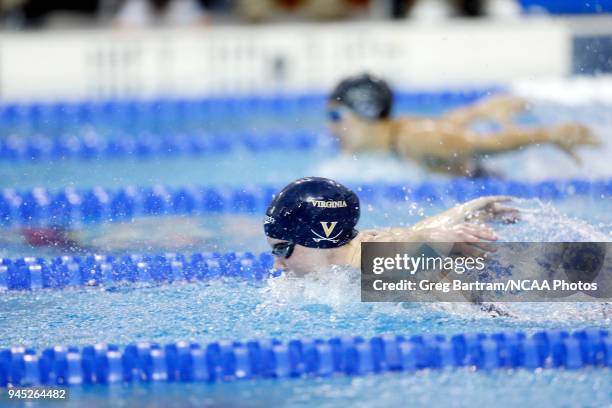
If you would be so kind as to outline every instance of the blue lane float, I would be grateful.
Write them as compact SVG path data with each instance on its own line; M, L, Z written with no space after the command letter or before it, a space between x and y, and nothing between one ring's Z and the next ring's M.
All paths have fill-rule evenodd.
M85 190L70 188L59 191L50 191L40 187L26 192L7 189L0 191L0 226L15 226L48 225L65 226L70 224L116 222L125 221L141 216L184 215L202 215L214 213L262 213L281 186L263 186L224 188L194 186L179 188L156 186L148 188L127 187L113 190L99 187ZM612 179L592 180L553 180L533 182L492 179L454 179L446 182L426 182L415 184L388 184L352 185L364 205L374 205L405 201L425 203L439 201L444 203L459 202L486 195L507 195L523 198L538 198L548 200L557 200L575 197L585 197L599 200L612 196Z
M72 287L107 287L138 282L155 284L177 282L189 282L228 277L252 280L262 280L278 276L282 273L272 269L274 260L270 253L254 254L250 252L198 253L189 254L169 253L146 255L133 254L121 256L99 255L77 256L62 256L51 259L36 257L27 257L14 259L0 258L0 291L11 290L55 289L59 290Z
M587 2L554 0L520 0L519 3L522 7L524 12L528 14L541 14L564 15L587 14L591 14L596 15L601 14L612 13L612 3L602 0L596 0Z
M146 158L164 156L220 154L242 148L254 152L280 150L286 151L316 149L332 149L337 146L331 136L312 131L282 132L216 132L216 128L226 129L238 120L247 122L251 117L261 122L261 117L297 116L313 112L324 112L327 94L304 94L298 95L228 97L218 97L184 100L135 100L8 104L0 105L0 132L9 137L0 137L0 161L84 159ZM430 92L399 92L396 96L396 106L400 111L421 110L425 107L448 107L468 103L500 90L492 89L453 90Z
M323 109L328 95L323 93L302 93L304 94L225 96L183 99L115 100L39 102L21 103L7 103L0 105L0 126L33 127L37 126L52 127L59 125L110 123L138 124L143 122L158 123L170 120L179 124L189 119L204 120L224 116L233 117L256 114L279 114L295 111L305 111L315 109ZM500 92L502 88L481 88L477 89L454 89L431 91L398 91L395 95L395 105L400 108L420 107L433 105L440 106L466 104L491 94Z
M284 342L276 340L222 341L203 344L184 342L162 345L155 343L136 343L122 348L111 344L99 344L80 348L72 346L56 346L39 352L30 348L14 347L0 350L0 387L42 385L75 386L86 384L104 384L167 382L224 382L241 380L325 377L336 375L356 376L394 372L411 373L420 370L429 370L466 368L482 370L503 369L581 369L587 367L612 367L612 339L606 329L589 329L572 332L549 330L528 335L522 332L468 333L449 336L427 334L410 336L388 335L365 338L360 336L323 339L301 339Z
M303 131L294 133L280 132L256 133L194 134L175 134L168 136L146 134L140 137L126 136L119 138L107 138L100 136L91 136L86 138L70 137L51 138L45 137L25 137L12 136L0 141L0 160L9 161L56 161L70 159L80 159L84 160L128 158L143 159L155 157L197 156L206 155L225 154L239 150L254 152L325 150L333 151L336 147L336 141L329 135L312 132Z

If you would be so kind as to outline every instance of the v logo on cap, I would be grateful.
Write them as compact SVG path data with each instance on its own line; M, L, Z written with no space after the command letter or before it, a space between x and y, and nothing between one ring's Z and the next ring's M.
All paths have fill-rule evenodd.
M338 237L342 234L343 230L342 230L332 237L330 237L334 229L338 222L320 222L323 228L325 236L326 237L322 236L315 231L311 229L311 232L318 238L312 238L316 242L325 241L329 241L335 243L339 241Z
M329 237L337 224L337 222L320 222L322 226L326 237Z

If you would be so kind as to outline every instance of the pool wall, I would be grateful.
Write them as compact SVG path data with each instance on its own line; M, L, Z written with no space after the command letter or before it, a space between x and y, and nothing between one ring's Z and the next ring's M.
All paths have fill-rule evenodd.
M304 24L297 26L274 25L265 27L217 26L199 30L143 30L112 32L100 30L50 32L41 37L31 33L5 33L0 41L0 100L93 99L123 97L183 96L213 94L281 93L310 90L328 91L341 77L367 69L390 80L396 88L421 86L428 87L450 84L501 84L513 79L563 78L570 75L578 65L586 72L593 72L590 54L579 53L582 42L572 40L579 36L597 35L599 39L612 35L611 16L598 16L563 20L537 17L521 20L453 21L440 25L396 23ZM312 61L317 61L317 69L312 69Z

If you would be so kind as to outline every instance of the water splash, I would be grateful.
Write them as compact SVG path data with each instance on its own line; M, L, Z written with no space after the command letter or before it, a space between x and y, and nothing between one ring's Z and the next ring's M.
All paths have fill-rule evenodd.
M588 241L597 242L605 242L610 241L610 227L604 224L594 225L583 219L567 215L550 202L545 202L538 199L516 199L512 202L521 210L521 220L516 223L497 228L500 241L517 242L584 242Z

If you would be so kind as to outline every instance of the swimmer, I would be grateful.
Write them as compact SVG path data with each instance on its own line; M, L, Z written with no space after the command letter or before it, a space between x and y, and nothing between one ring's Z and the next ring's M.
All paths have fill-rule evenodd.
M104 223L97 225L88 225L84 228L77 228L73 229L68 226L53 225L49 226L32 226L20 228L16 232L22 243L32 248L42 247L58 251L63 254L118 253L140 252L144 249L148 252L171 251L193 251L206 247L216 250L222 243L213 231L218 227L239 229L243 237L251 233L253 237L258 236L258 223L252 221L246 217L233 217L231 221L223 218L206 220L193 216L177 216L167 215L152 217L140 217L122 222L112 223Z
M518 219L518 210L501 204L512 199L506 196L490 196L472 200L432 217L427 218L409 227L358 231L356 227L360 217L360 205L358 196L348 188L330 179L315 177L308 177L294 181L279 192L274 198L267 210L264 221L264 230L275 257L275 268L290 271L298 276L334 265L345 265L361 268L361 242L423 242L456 243L452 251L474 256L479 256L491 249L487 243L497 240L494 230L482 223L488 220L499 219L512 222Z
M298 276L335 265L344 265L361 269L361 242L439 242L450 253L459 253L470 256L480 256L492 249L487 243L497 240L496 233L482 222L497 219L513 222L518 219L518 210L501 204L512 199L506 196L488 196L469 201L432 217L424 219L410 227L358 231L356 227L360 217L360 205L358 196L346 187L330 179L315 177L308 177L294 181L279 192L268 207L264 220L264 230L275 257L274 267ZM503 307L490 303L484 303L472 298L471 302L478 305L482 311L494 317L511 316Z
M80 252L85 250L88 248L83 247L74 236L74 232L60 225L52 225L47 227L26 227L19 229L22 235L26 244L32 247L52 247L70 252Z
M349 152L370 151L392 152L403 158L413 160L431 171L463 176L477 177L491 175L479 162L483 157L518 150L530 145L550 144L558 147L580 164L580 159L576 152L578 146L598 146L600 142L587 127L571 122L548 128L542 127L519 127L511 121L518 114L527 109L527 102L521 98L510 96L496 96L463 108L452 110L438 119L410 117L391 118L393 94L386 82L379 78L366 74L344 79L334 90L328 100L329 127L344 150ZM488 120L496 122L500 127L499 131L486 135L480 135L469 128L476 120Z

